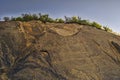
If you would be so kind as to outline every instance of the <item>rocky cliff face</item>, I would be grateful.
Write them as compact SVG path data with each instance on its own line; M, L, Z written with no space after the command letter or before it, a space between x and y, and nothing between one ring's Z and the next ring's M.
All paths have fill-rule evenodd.
M110 33L108 33L102 30L87 26L74 24L68 24L50 23L44 24L38 21L33 21L29 22L0 22L0 80L120 80L120 37Z

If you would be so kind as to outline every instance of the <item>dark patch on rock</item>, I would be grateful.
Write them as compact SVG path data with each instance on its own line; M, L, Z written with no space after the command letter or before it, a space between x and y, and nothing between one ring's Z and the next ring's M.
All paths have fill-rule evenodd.
M116 49L120 54L120 45L117 44L117 43L113 41L111 42L112 44Z

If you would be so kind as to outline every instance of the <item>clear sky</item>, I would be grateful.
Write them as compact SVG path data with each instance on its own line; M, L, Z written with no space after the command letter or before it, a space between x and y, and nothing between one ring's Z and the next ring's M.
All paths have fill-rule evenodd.
M108 26L114 30L112 31L120 32L120 0L0 0L0 17L7 16L17 16L21 14L22 13L29 13L27 12L34 13L47 13L52 17L57 18L55 17L59 17L63 18L66 14L66 16L79 16L83 19L87 19L91 21L95 21L103 25Z

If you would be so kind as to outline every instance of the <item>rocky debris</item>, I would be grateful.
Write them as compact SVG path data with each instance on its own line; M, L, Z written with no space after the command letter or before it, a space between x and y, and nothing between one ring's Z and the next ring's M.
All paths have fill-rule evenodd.
M0 80L120 80L120 36L115 35L89 26L74 24L51 23L48 23L44 24L39 21L32 21L28 22L0 22Z

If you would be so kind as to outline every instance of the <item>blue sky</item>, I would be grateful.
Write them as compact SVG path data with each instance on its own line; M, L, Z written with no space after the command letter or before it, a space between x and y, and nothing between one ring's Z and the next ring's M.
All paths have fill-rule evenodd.
M83 19L87 19L91 21L95 21L105 26L108 26L113 29L113 31L119 32L120 34L120 0L0 0L0 17L2 18L4 16L17 16L21 14L22 13L29 13L27 12L34 13L47 13L52 17L54 18L59 17L64 18L65 14L67 16L79 16Z

